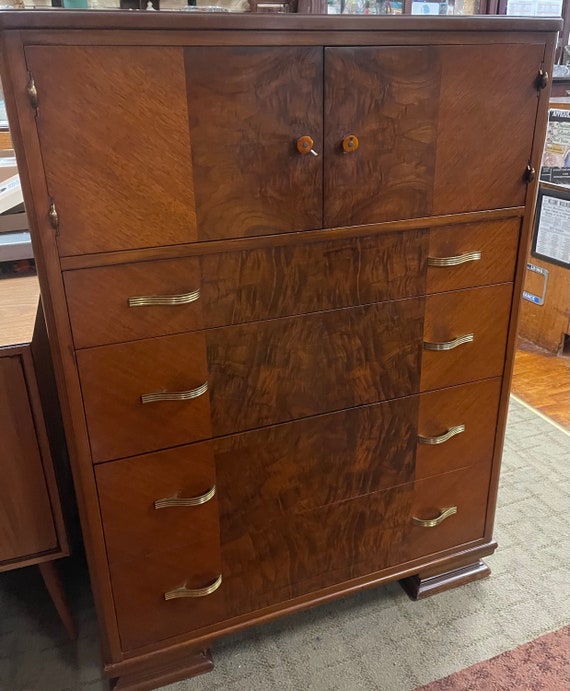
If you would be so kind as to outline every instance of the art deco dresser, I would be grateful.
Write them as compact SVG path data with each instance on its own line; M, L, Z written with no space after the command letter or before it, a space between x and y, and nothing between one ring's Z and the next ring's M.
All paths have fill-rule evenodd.
M557 20L378 18L30 12L1 14L4 83L45 299L108 675L118 688L147 689L212 668L208 647L218 636L375 584L400 579L417 598L489 574L481 558L495 551L492 529L522 274L544 129Z

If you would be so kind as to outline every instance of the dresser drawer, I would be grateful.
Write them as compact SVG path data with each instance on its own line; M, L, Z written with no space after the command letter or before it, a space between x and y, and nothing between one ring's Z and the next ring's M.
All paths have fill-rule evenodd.
M501 387L501 379L497 378L426 393L420 396L415 478L420 479L478 463L490 463L493 453Z
M224 586L224 577L221 573L219 549L201 553L184 547L156 551L142 558L129 561L113 562L109 564L115 609L122 649L129 650L179 634L190 632L226 618Z
M496 284L513 281L519 237L520 218L502 220L430 229L429 238L429 252L427 274L427 293L434 293L491 284Z
M424 342L421 369L421 390L425 391L480 379L500 376L503 371L513 286L509 283L500 285L431 295L426 300L424 331Z
M211 442L203 442L100 465L95 470L108 558L113 563L145 556L159 549L180 548L201 556L219 550L218 494L216 484L213 446Z
M406 535L403 542L403 549L407 559L413 559L483 538L485 526L491 467L490 463L473 466L419 481L414 484L414 497Z
M414 479L414 458L417 442L417 421L419 397L414 396L333 413L219 438L214 440L220 513L223 518L226 540L249 530L262 531L270 521L287 521L289 516L410 482Z
M183 336L152 339L121 345L114 345L82 350L76 354L93 461L98 462L139 454L211 437L209 393L204 386L208 381L205 342L203 334L188 334ZM181 400L151 400L143 403L142 396L166 392L186 394Z
M68 271L64 275L70 317L75 345L79 348L156 336L379 302L385 300L417 296L425 293L425 265L427 253L428 234L426 230L371 235L369 236L227 252L216 252L178 259L149 261L113 266Z
M77 359L94 462L143 453L214 436L218 436L416 393L419 387L423 299L411 299L228 327L78 351ZM141 402L142 393L195 391L207 382L208 390L191 400Z

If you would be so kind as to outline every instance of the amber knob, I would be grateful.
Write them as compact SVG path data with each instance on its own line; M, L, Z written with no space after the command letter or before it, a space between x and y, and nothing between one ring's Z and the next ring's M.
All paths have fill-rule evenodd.
M299 153L304 154L311 154L318 157L318 153L313 149L314 141L310 136L306 135L300 137L297 141L296 146Z
M343 139L342 144L343 149L345 153L350 153L354 152L358 149L359 143L358 138L353 135L348 135Z

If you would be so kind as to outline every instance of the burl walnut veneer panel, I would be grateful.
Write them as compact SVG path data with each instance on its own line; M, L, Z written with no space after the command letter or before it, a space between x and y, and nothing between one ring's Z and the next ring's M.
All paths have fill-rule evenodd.
M322 153L322 47L281 46L265 47L224 47L186 47L185 56L189 120L192 149L193 167L201 173L195 177L196 211L200 240L269 234L322 227L322 164L318 156L300 154L295 146L298 138L310 134L317 152Z
M159 260L67 271L64 278L75 345L79 348L228 325L421 295L425 292L425 273L428 250L428 231L418 230L405 233L384 233L334 240L316 240L310 243L281 245L252 249L210 253L170 260ZM140 296L174 296L192 293L197 290L200 296L186 304L129 307L129 298ZM455 228L454 236L461 236L462 228Z

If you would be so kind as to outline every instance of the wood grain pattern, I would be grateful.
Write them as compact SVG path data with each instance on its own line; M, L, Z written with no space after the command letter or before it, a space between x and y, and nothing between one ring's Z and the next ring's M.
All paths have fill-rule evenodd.
M512 298L512 283L457 291L429 296L426 300L424 342L446 342L469 333L474 333L474 341L460 345L453 350L438 352L422 350L421 391L502 375L504 366L506 341Z
M228 613L235 614L312 591L327 585L377 571L390 565L398 560L401 540L405 532L412 506L412 485L408 484L385 491L321 507L317 509L290 516L286 522L281 520L269 521L260 529L246 531L229 539L226 535L223 517L221 522L223 571L226 575L225 599Z
M218 497L214 496L209 502L198 506L154 509L154 501L169 497L193 497L201 495L216 485L213 447L210 442L205 442L100 465L96 467L96 477L109 560L114 563L145 556L158 549L177 548L200 555L219 548Z
M465 431L442 444L434 445L418 444L416 454L415 479L420 479L479 463L490 465L494 447L501 383L501 379L498 378L422 394L420 398L418 429L418 434L425 436L437 436L446 432L451 426L465 425Z
M322 166L318 157L300 154L295 147L298 138L308 134L313 140L316 151L322 153L322 49L314 47L281 47L198 47L185 49L186 74L193 168L200 173L195 176L196 206L199 239L208 240L218 238L260 235L322 227Z
M32 412L30 405L21 356L2 357L0 348L0 435L2 442L0 457L0 472L2 479L0 486L0 569L7 562L32 556L38 553L56 550L58 543Z
M63 255L174 244L196 240L196 223L182 51L176 48L122 47L31 46L26 48L26 58L38 89L39 111L37 122L49 192L55 201L60 220L58 247ZM47 214L49 203L46 199L40 214Z
M412 559L454 546L459 546L484 536L486 512L491 468L490 464L478 464L473 466L434 477L417 481L414 485L414 497L411 515L423 519L436 518L445 507L457 506L457 513L446 519L440 524L432 528L427 528L415 525L410 522L402 550L404 558Z
M420 298L397 301L218 329L206 332L213 431L219 435L406 395L417 392L424 300Z
M438 149L434 185L432 213L437 214L458 211L499 208L525 203L527 188L524 178L525 169L531 158L532 143L538 105L536 79L543 60L544 44L537 43L524 45L447 46L439 49L441 69L440 113L437 132ZM484 98L472 98L475 93L484 94Z
M403 399L302 420L221 438L214 440L221 513L225 539L230 540L244 532L263 530L266 523L273 521L285 522L293 515L409 482L413 479L417 429L418 397L408 397Z
M570 270L566 268L529 255L528 262L547 270L548 274L548 282L543 305L537 305L527 300L521 298L520 310L519 333L520 337L555 355L561 354L564 347L565 336L570 334ZM525 277L524 289L535 295L542 295L544 291L544 277L532 272L527 269Z
M37 277L31 276L4 280L0 280L0 346L4 347L19 344L29 344L32 340L39 299L39 286Z
M437 258L458 256L468 252L477 251L481 252L481 260L450 267L427 267L427 293L434 293L472 287L494 283L511 282L514 277L519 238L520 219L504 219L506 220L429 229L429 257Z
M198 398L184 401L165 401L142 404L140 398L142 394L164 391L185 391L199 386L208 380L204 337L200 333L146 340L124 345L106 346L78 351L77 360L83 395L93 461L98 462L155 450L210 437L211 433L209 401L208 391Z
M218 541L217 550L210 550L205 554L198 554L191 550L170 549L157 551L143 558L109 564L122 649L128 651L149 643L160 642L169 637L181 633L188 633L225 618L223 592L224 585L207 597L164 600L164 593L184 585L188 588L202 588L213 582L221 572Z
M217 253L179 259L137 263L65 272L64 277L75 344L78 348L168 334L377 302L383 300L415 296L425 293L425 266L428 240L426 231L417 230L406 233L393 233L250 250ZM199 289L200 299L187 305L130 308L127 298L139 295L177 295Z
M324 226L329 227L377 222L428 215L432 206L432 185L435 169L439 87L438 49L426 46L401 48L353 47L325 49L325 129ZM360 143L358 151L347 155L342 148L342 139L349 134L357 136Z

